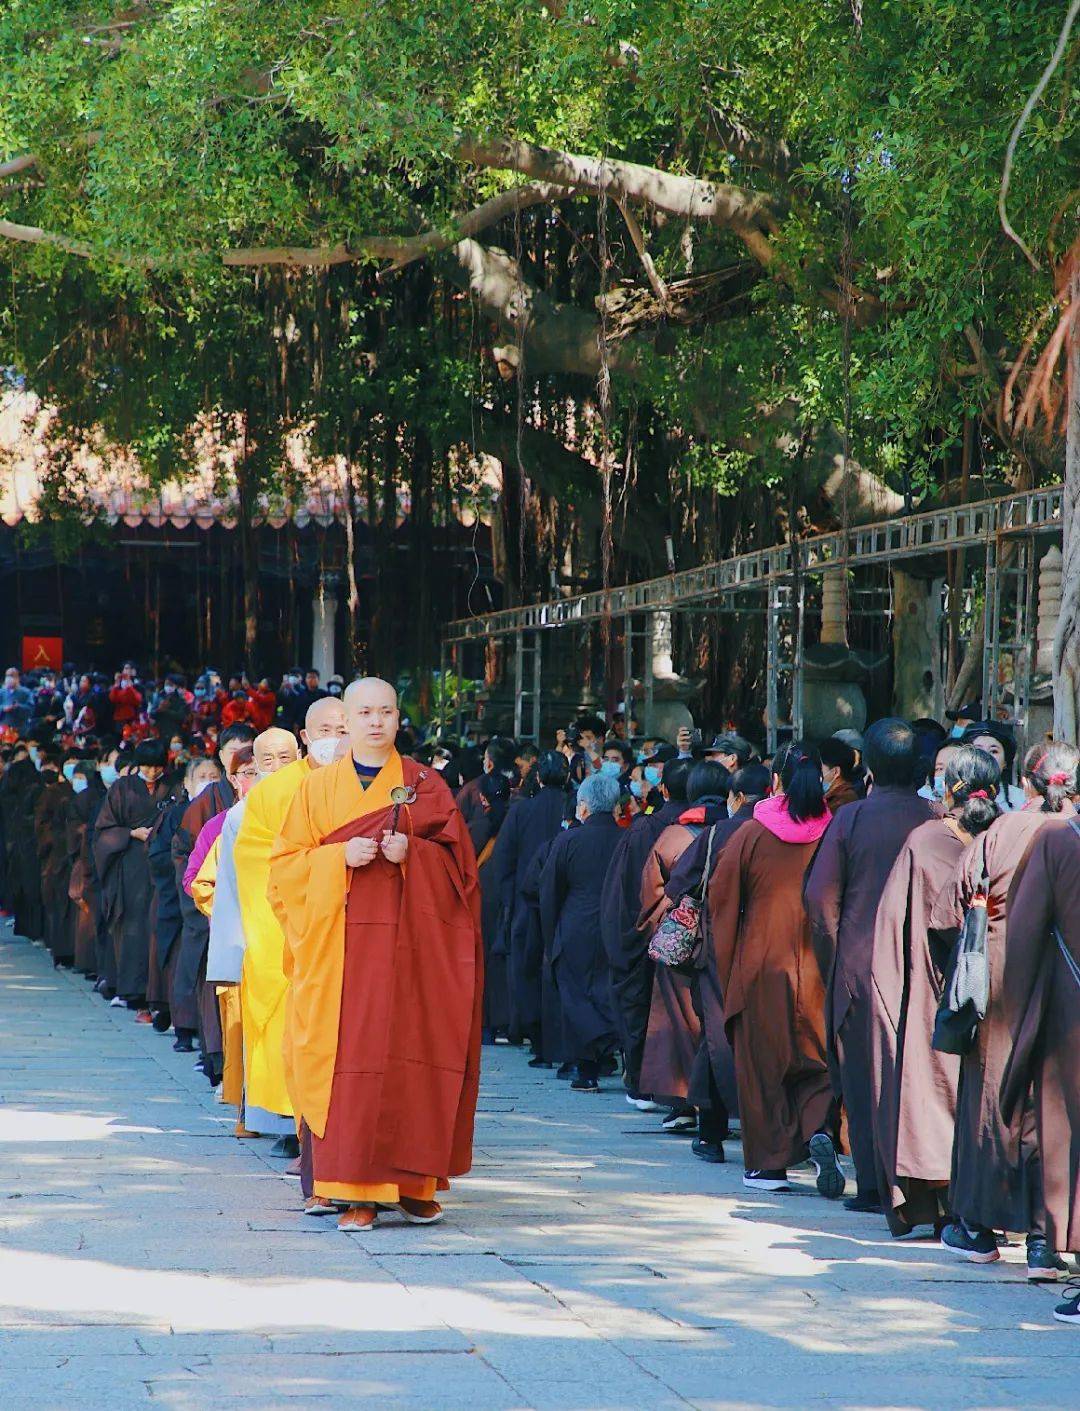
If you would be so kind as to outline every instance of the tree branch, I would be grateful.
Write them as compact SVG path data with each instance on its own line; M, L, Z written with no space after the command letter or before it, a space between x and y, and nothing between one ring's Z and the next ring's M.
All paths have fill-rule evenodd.
M781 205L775 198L733 185L708 181L622 160L583 156L540 147L520 140L498 139L487 141L462 134L458 146L460 157L483 168L515 171L527 177L609 196L615 201L646 204L675 217L705 222L731 231L746 244L761 265L772 266L775 255L768 235L778 228Z
M1007 145L998 201L999 216L1004 233L1018 246L1034 269L1039 271L1040 265L1023 239L1013 227L1007 213L1007 200L1014 158L1019 139L1026 124L1061 61L1068 43L1072 28L1080 11L1080 0L1072 0L1052 55L1030 95L1012 131Z
M663 313L667 315L671 310L671 299L666 285L657 270L654 262L645 245L644 237L640 225L625 201L619 201L618 205L651 287L659 302Z

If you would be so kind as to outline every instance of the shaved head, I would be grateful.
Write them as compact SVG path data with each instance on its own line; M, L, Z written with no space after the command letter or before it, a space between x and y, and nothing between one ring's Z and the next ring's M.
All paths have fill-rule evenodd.
M363 701L388 699L395 708L399 700L395 687L381 678L367 677L352 682L346 689L343 699L344 704L347 710L355 708L356 702Z
M254 758L260 774L271 774L293 762L299 757L300 752L299 745L295 737L290 731L277 727L272 727L256 737L253 746Z
M309 708L306 714L303 735L306 741L333 735L342 735L346 733L345 724L345 712L341 701L331 697L325 697L314 702Z
M393 753L400 722L397 693L391 684L379 678L369 677L351 683L343 698L354 760L362 764L382 766Z

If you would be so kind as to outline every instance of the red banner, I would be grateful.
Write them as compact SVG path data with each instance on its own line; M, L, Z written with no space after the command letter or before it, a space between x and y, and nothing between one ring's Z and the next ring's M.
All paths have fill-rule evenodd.
M22 640L22 670L25 672L49 669L59 672L63 665L63 639L59 637L24 636Z

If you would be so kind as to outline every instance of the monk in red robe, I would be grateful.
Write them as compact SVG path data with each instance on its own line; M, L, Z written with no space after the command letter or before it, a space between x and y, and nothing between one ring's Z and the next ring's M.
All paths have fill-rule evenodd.
M395 690L383 680L354 681L344 696L351 749L334 763L309 775L298 790L272 854L269 893L286 935L285 967L293 987L286 1046L293 1110L304 1123L312 1167L314 1195L331 1207L345 1206L338 1225L349 1232L369 1230L382 1210L395 1209L411 1223L432 1224L443 1216L434 1194L470 1168L474 1116L478 1089L483 968L476 861L465 822L437 771L400 756L394 746L400 720Z

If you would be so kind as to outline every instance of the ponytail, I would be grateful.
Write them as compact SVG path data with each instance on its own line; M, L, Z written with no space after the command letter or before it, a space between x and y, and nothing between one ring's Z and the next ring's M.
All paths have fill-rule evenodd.
M1001 781L1001 772L995 759L987 752L970 745L965 745L956 750L950 758L945 771L945 785L952 802L952 812L960 826L971 838L987 830L1000 814L997 797Z
M824 796L820 757L816 748L802 742L794 742L787 747L778 772L785 798L788 814L796 824L821 817L828 811Z
M1069 800L1077 792L1077 769L1080 762L1080 752L1070 744L1056 742L1043 747L1035 762L1026 761L1026 773L1031 785L1043 801L1041 812L1060 814Z

